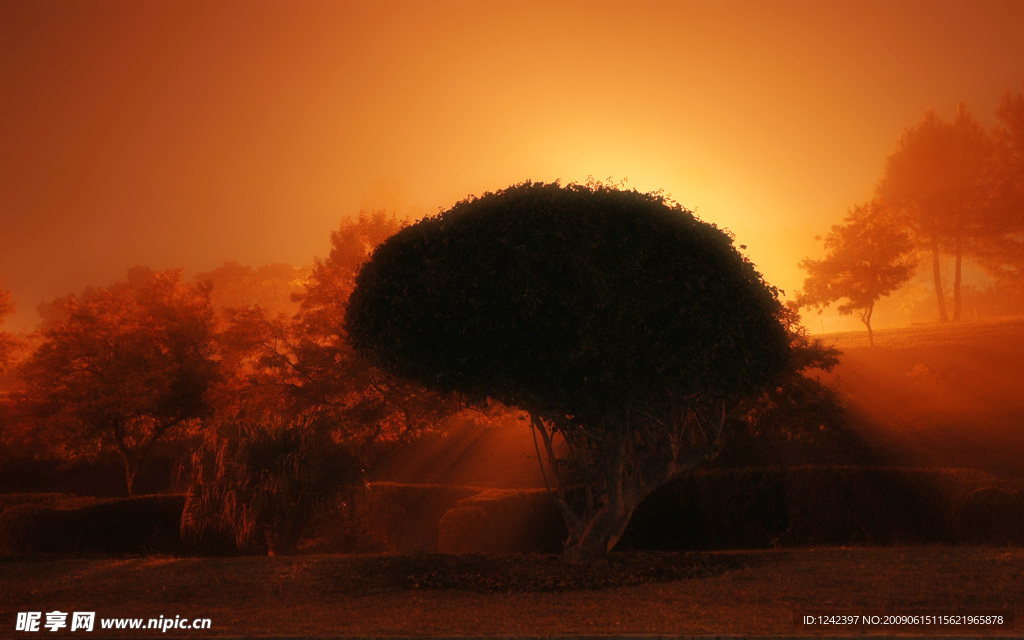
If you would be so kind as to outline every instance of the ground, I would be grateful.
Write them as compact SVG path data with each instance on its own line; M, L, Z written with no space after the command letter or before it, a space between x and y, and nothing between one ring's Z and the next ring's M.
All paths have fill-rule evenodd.
M891 548L825 548L707 553L619 555L593 569L575 570L563 567L555 556L335 556L216 558L61 559L0 562L0 600L4 609L0 637L30 637L13 632L17 611L95 611L98 617L209 618L213 624L208 632L170 630L158 637L239 636L515 636L617 634L694 635L795 635L911 632L928 635L1007 635L1021 632L1024 619L1024 548L895 547ZM936 625L925 627L804 626L795 621L805 615L1004 615L1004 626ZM113 637L130 637L129 632L106 632ZM1020 618L1015 628L1008 618Z

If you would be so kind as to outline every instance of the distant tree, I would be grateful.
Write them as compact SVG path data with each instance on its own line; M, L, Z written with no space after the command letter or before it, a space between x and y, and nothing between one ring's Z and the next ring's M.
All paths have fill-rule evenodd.
M14 336L8 332L0 331L0 374L5 372L16 347L18 343ZM2 327L5 317L14 311L14 304L11 300L10 292L0 289L0 325Z
M271 316L259 305L225 310L225 327L217 336L227 376L216 392L221 413L238 419L262 421L270 414L317 416L336 425L336 435L369 457L382 441L399 440L436 425L457 407L453 404L425 391L422 387L389 375L372 366L350 347L343 326L344 313L359 269L378 244L401 228L401 223L394 215L379 211L344 220L331 237L331 250L327 259L317 259L301 291L293 296L299 310L293 317Z
M436 217L427 218L389 238L361 270L347 310L346 325L354 348L390 371L444 393L456 392L475 402L490 397L527 411L555 474L558 503L569 530L564 557L570 563L586 563L606 553L618 541L639 501L680 472L715 456L731 428L730 415L739 403L773 384L788 365L789 351L777 293L733 246L730 235L659 196L590 185L524 184L463 201Z
M297 310L298 306L293 297L302 292L310 272L309 267L299 267L284 263L267 264L256 268L232 262L227 262L219 267L210 271L197 274L193 280L198 283L209 282L211 286L211 302L216 313L222 313L228 309L237 309L259 307L270 317L281 315L292 316Z
M800 306L816 308L820 311L836 302L843 301L838 307L839 314L846 315L856 312L867 328L869 341L873 346L872 313L877 301L898 289L912 276L915 266L912 256L913 246L910 234L893 214L877 202L856 206L845 216L843 224L834 225L824 239L826 256L819 260L805 259L799 265L808 273L803 289L795 298Z
M16 421L14 417L14 412L8 397L9 393L7 376L10 363L19 344L15 337L8 332L0 330L0 459L4 453L10 454L11 435L12 427ZM10 292L0 289L0 327L2 327L5 317L13 311L14 305L10 296Z
M901 213L912 231L916 244L931 255L933 278L941 321L949 321L941 275L941 253L952 253L955 262L953 287L954 307L952 319L957 322L962 315L961 287L963 258L981 238L991 234L991 217L994 186L992 171L993 141L961 103L952 124L943 121L930 109L919 124L904 131L896 150L888 158L878 194L883 203Z
M988 271L1004 289L1021 291L1024 287L1024 94L1013 94L1006 92L997 112L998 123L994 135L996 149L994 165L994 171L997 183L996 203L988 232L975 248L980 265Z
M25 385L18 396L19 402L74 455L86 455L113 448L122 459L128 495L133 495L135 476L155 442L207 414L206 393L216 376L213 343L213 323L208 287L182 284L180 269L159 273L146 269L131 270L128 281L57 300L52 321L40 331L41 344L20 370Z

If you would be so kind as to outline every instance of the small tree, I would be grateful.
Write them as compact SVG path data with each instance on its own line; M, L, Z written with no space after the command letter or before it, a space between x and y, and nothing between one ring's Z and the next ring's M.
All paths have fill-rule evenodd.
M133 495L135 474L156 441L207 413L206 393L216 374L212 337L212 315L207 287L183 285L180 270L158 273L138 268L129 273L129 280L104 289L92 289L79 296L71 296L54 302L55 319L40 331L41 344L20 370L25 386L17 397L22 405L74 455L86 455L113 448L123 460L128 495Z
M867 328L869 341L873 346L871 319L875 303L897 289L912 276L915 265L911 257L913 245L910 235L886 209L876 202L852 208L841 225L834 225L824 240L826 255L822 260L805 259L799 265L808 273L803 291L798 294L797 301L800 306L817 308L820 312L834 302L845 300L837 307L840 314L847 315L856 312Z
M733 246L730 235L657 195L592 186L525 183L456 204L451 210L402 230L380 246L360 272L345 323L355 348L391 371L443 392L458 392L475 401L491 397L527 411L555 475L558 503L569 530L564 556L571 563L586 563L607 552L621 537L636 505L677 473L715 456L727 436L731 408L771 384L787 366L788 346L776 292Z

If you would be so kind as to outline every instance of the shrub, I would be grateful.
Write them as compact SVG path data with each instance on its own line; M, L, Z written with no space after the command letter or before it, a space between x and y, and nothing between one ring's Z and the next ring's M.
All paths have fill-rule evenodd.
M439 527L443 516L463 500L480 493L481 488L441 485L408 485L381 482L370 485L375 497L380 525L383 530L383 537L391 551L435 551L439 549Z
M449 553L505 553L528 552L559 552L567 534L566 528L553 498L546 489L531 490L488 490L459 501L455 508L445 513L439 524L438 550Z
M316 518L363 486L361 462L344 445L336 442L328 429L314 421L301 418L289 421L268 421L258 424L228 423L209 433L202 447L193 455L185 504L180 526L182 537L190 543L205 545L227 535L234 538L239 551L273 554L294 552Z
M871 467L811 467L719 470L686 474L651 495L638 509L633 522L623 538L622 548L643 549L715 549L822 544L875 544L956 542L964 536L957 532L956 523L982 522L984 496L973 499L978 505L958 516L958 506L977 487L994 484L996 480L984 472L954 469L918 469ZM961 528L982 529L980 524L960 524ZM974 540L986 540L985 534L978 534Z
M1024 491L1010 491L995 487L982 487L967 495L957 509L955 522L956 530L962 540L973 543L1002 544L1024 544Z
M0 517L0 554L7 556L90 554L97 553L112 555L137 555L153 553L181 553L185 550L177 533L185 497L179 495L164 495L108 500L77 508L61 509L34 504L23 504L7 510Z

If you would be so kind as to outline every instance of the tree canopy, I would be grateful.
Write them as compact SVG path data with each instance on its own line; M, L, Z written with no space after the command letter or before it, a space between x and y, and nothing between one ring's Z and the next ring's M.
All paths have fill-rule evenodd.
M182 284L180 269L163 273L138 268L129 273L129 280L55 301L54 306L60 313L40 331L42 343L20 370L25 383L22 400L76 456L113 448L123 460L129 496L133 491L133 482L140 465L153 445L169 432L207 413L206 393L217 373L212 339L213 323L208 287Z
M941 270L941 254L952 253L955 261L953 291L954 300L953 321L959 321L961 314L962 261L965 255L974 249L982 238L999 232L991 225L992 204L995 193L991 165L994 147L990 137L961 103L953 122L944 122L930 109L919 124L906 130L901 137L897 148L888 158L878 194L883 203L902 214L918 246L931 255L934 286L941 320L948 320Z
M1001 284L1020 290L1024 281L1024 94L1013 94L1006 92L997 111L998 122L994 134L996 149L993 169L997 182L996 205L989 223L989 232L980 238L974 249L981 265Z
M528 411L557 474L560 505L570 530L566 558L583 563L607 551L619 538L637 502L684 467L709 457L722 440L726 405L768 387L788 365L788 341L776 292L733 246L731 235L659 196L594 186L527 183L462 201L436 217L424 219L387 239L360 272L347 311L346 326L353 347L386 369L444 392L456 392L472 399L494 398Z
M8 332L0 331L0 373L5 372L16 345L16 340ZM6 316L13 312L14 308L14 304L11 300L10 292L5 290L0 289L0 325L1 327Z
M785 334L778 322L776 293L734 248L729 234L656 196L610 189L528 183L460 203L438 217L425 219L385 241L361 272L348 309L347 327L354 346L390 369L436 387L474 397L490 396L537 412L582 415L620 413L628 407L670 404L697 391L728 395L765 385L783 365Z

